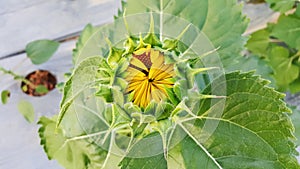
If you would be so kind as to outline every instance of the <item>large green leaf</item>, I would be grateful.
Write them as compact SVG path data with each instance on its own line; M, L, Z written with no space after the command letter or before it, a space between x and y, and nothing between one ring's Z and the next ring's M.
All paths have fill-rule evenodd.
M281 99L285 96L276 92L272 89L264 86L269 83L250 73L246 74L233 73L226 75L227 96L224 112L220 117L213 115L209 115L209 113L215 114L212 111L217 111L222 103L219 102L209 107L209 100L200 101L199 113L200 117L194 121L186 122L181 124L181 128L186 128L185 131L189 132L189 135L198 145L203 145L209 154L207 158L211 160L216 160L219 165L225 168L300 168L295 157L295 147L292 142L294 136L292 135L293 129L292 123L285 112L289 112L289 110ZM217 127L210 137L206 141L201 139L201 133L205 132L203 126L208 123L218 123ZM210 86L202 93L207 94L212 90ZM214 87L216 89L224 87L221 84ZM199 152L204 150L199 146Z
M85 89L95 84L91 82L97 81L95 80L96 76L98 67L100 65L101 59L99 56L95 56L87 59L83 61L73 73L71 77L69 78L64 87L63 96L63 98L61 102L61 109L60 114L58 118L58 123L60 123L62 118L63 117L65 112L69 107L72 103L76 97L78 95Z
M168 160L168 164L169 168L174 168L179 169L183 168L190 169L199 169L197 168L206 169L218 169L219 167L214 161L213 159L208 158L208 156L203 149L199 149L199 145L189 137L187 136L176 146L170 150Z
M167 168L167 163L165 159L164 158L162 140L158 137L154 137L159 135L157 134L159 133L154 133L150 135L149 135L138 142L132 147L127 156L129 156L124 158L120 164L121 168L124 169L135 169L139 168L148 169L162 169ZM153 155L142 158L146 153L153 154ZM155 138L150 142L148 141L149 137L151 140L151 137ZM159 153L154 153L154 154L151 152L161 152ZM137 158L129 158L133 156Z
M39 134L41 139L41 145L43 145L44 149L47 154L49 159L55 159L62 165L67 169L94 169L101 168L105 160L107 152L102 149L98 146L93 143L88 137L83 138L77 137L79 138L68 138L63 135L63 131L59 128L55 128L56 122L56 116L51 119L45 117L41 117L38 123L42 126L39 130Z
M74 52L74 60L75 68L83 59L96 55L107 56L109 52L109 47L106 42L106 38L115 46L122 45L122 41L126 40L128 36L137 38L139 34L146 35L149 30L152 16L154 21L153 25L153 33L159 35L161 42L167 38L176 38L186 27L190 27L189 33L185 33L181 40L180 48L185 50L189 46L198 45L200 50L204 53L216 49L222 60L225 68L232 65L235 56L239 55L246 39L242 34L245 31L247 24L245 17L241 15L241 6L236 4L235 0L228 0L215 2L211 0L191 1L163 0L145 1L130 0L123 4L124 15L119 14L112 25L106 25L99 28L95 28L89 25L85 28ZM182 42L187 46L183 47Z
M160 36L174 35L178 35L178 33L171 33L183 30L177 26L172 28L172 23L174 22L174 18L167 16L166 14L181 18L193 24L206 35L213 45L218 48L218 52L223 61L224 67L231 65L235 56L238 56L243 47L244 43L246 39L240 35L245 31L247 24L245 17L241 13L241 6L236 4L236 0L220 0L216 1L212 0L196 0L188 1L166 0L155 0L151 1L145 0L128 0L123 8L127 15L149 12L153 12L159 14L160 16L157 20L159 24L156 27L155 33L160 34Z

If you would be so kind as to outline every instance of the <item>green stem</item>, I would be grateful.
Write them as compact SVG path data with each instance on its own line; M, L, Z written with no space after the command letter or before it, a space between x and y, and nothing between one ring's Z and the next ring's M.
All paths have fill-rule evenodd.
M7 74L13 76L15 80L20 80L26 84L32 86L36 86L29 81L30 80L25 79L25 77L21 76L16 74L10 70L8 70L0 66L0 72L4 72L2 73Z
M291 57L290 58L289 65L290 67L294 59L298 58L298 62L300 62L300 52L299 50L296 54Z

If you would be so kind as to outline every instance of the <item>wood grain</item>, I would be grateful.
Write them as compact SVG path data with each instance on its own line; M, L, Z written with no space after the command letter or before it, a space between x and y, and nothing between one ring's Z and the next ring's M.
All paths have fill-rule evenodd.
M120 5L120 0L32 0L34 1L28 0L13 0L11 1L0 1L1 10L0 13L0 57L19 51L25 48L26 44L31 41L39 39L53 39L82 30L87 23L91 23L95 25L104 24L113 21L113 15L116 14L117 10Z

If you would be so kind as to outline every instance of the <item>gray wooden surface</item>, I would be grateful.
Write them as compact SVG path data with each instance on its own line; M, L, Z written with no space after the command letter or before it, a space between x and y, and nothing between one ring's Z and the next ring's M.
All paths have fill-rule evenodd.
M23 49L26 44L31 41L36 39L47 38L54 39L75 32L80 31L86 23L103 24L112 21L113 14L117 12L117 6L119 6L119 1L115 0L9 0L0 2L0 40L1 38L0 47L0 57Z
M34 40L43 38L54 39L60 39L80 31L87 23L91 23L95 25L104 24L112 21L115 13L120 5L120 0L11 0L7 1L0 1L0 66L10 69L22 75L24 75L36 69L47 69L54 73L57 77L59 82L63 81L63 74L68 71L72 67L71 58L72 49L75 45L75 41L73 40L62 43L58 51L47 63L37 66L32 65L24 54L18 54L4 59L2 58L23 50L28 42ZM17 110L17 103L21 100L28 100L34 104L36 115L36 120L43 115L50 116L59 112L59 103L62 95L56 90L45 96L38 98L30 97L22 93L19 87L20 83L15 81L9 76L0 73L0 90L8 89L12 91L11 99L7 105L0 105L0 169L59 169L61 168L56 161L49 161L39 144L39 138L37 133L38 127L36 124L28 124ZM244 10L253 20L250 24L249 28L245 34L248 34L264 26L268 21L276 19L278 15L269 10L266 5L247 5Z

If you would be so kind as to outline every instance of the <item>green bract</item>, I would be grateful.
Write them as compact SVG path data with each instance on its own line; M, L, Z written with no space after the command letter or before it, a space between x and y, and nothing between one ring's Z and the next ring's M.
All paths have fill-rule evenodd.
M41 118L39 123L42 125L39 131L43 146L50 159L57 159L64 167L72 169L76 168L138 169L142 168L151 169L199 168L203 169L224 168L299 168L295 155L293 127L286 113L290 111L282 100L283 95L266 86L268 82L250 73L233 72L225 74L221 65L239 53L243 42L241 35L245 28L245 23L238 6L231 0L214 2L202 0L192 1L185 7L180 0L158 1L145 1L129 0L115 20L113 24L97 28L88 25L83 32L74 53L74 71L64 87L64 92L59 115L53 119ZM130 76L138 76L144 84L139 91L130 92ZM166 77L165 86L158 86L159 95L153 94L156 90L145 89L145 84L160 85L159 81L165 80L158 76ZM149 96L140 91L151 94L149 102L145 101ZM156 77L152 71L162 71ZM143 104L134 100L144 98ZM137 97L135 92L139 92Z

